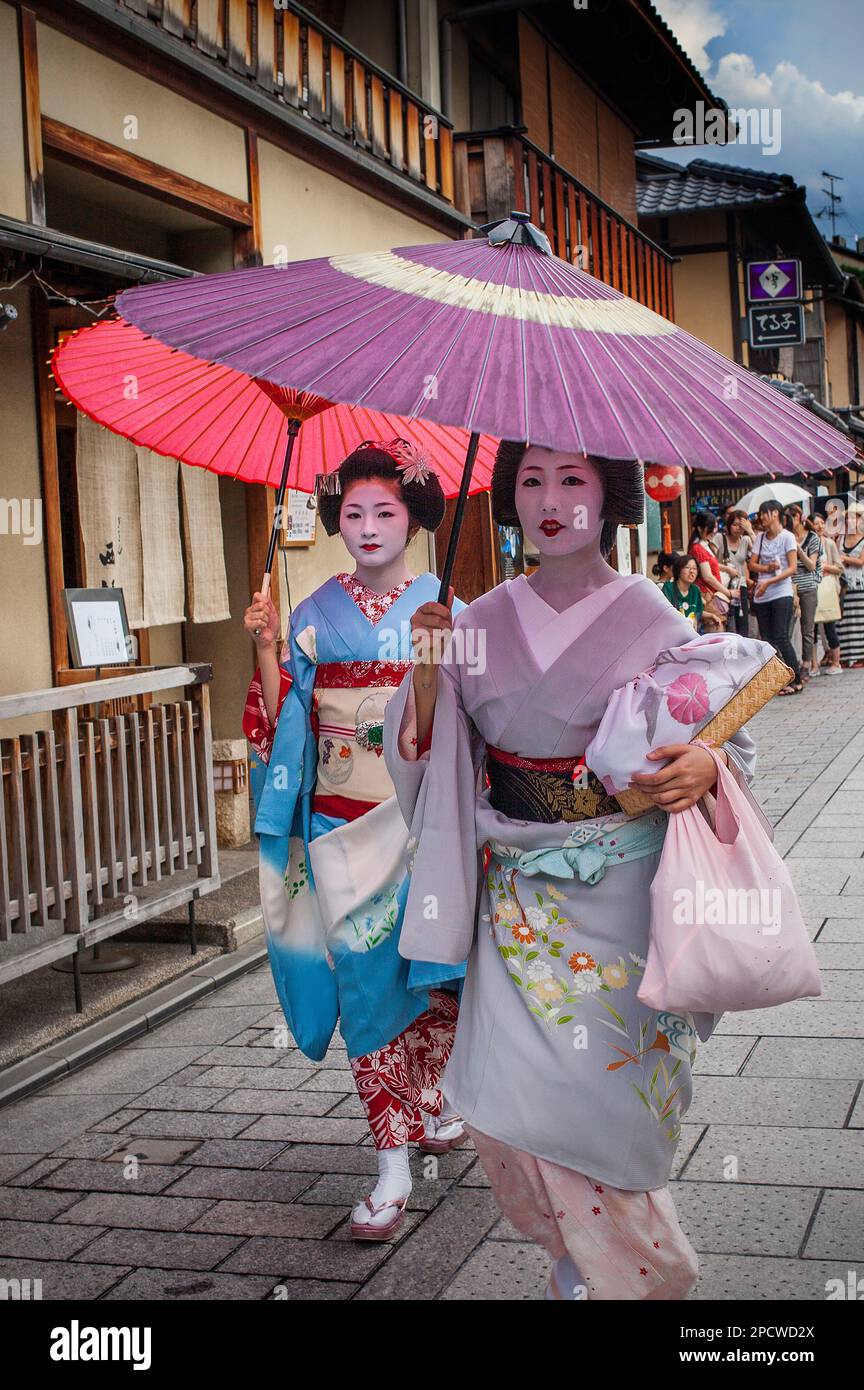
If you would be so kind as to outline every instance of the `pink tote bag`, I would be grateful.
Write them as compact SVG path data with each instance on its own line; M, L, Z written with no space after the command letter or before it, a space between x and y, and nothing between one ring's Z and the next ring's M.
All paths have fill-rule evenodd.
M822 994L819 971L788 870L761 825L755 811L720 758L711 750L717 764L716 809L713 829L697 806L670 816L660 862L651 889L651 924L647 963L638 992L639 1000L658 1011L719 1013L755 1009Z

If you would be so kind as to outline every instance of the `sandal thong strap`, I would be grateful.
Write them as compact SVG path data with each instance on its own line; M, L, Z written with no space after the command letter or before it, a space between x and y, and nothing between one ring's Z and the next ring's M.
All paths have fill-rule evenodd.
M408 1199L409 1193L403 1199L392 1199L384 1202L376 1206L372 1203L371 1194L362 1199L372 1216L376 1216L391 1207L395 1207L400 1211L404 1211Z

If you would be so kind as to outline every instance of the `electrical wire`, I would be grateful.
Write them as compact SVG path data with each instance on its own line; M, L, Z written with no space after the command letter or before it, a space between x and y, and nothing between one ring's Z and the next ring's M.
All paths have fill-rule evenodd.
M49 302L52 300L82 309L96 319L100 319L113 309L114 295L92 300L82 300L66 294L52 286L48 281L44 280L35 268L30 267L18 279L11 283L6 282L0 283L0 292L8 292L15 289L25 281L32 279ZM97 310L97 306L104 306Z

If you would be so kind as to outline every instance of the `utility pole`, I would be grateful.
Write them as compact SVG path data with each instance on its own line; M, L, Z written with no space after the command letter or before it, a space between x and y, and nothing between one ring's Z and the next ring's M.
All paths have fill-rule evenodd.
M834 186L836 182L844 181L842 176L835 175L823 170L822 175L830 182L830 188L823 188L823 192L829 198L829 203L815 215L818 217L829 216L831 220L832 234L832 243L836 238L836 225L839 206L842 202L842 195L836 194Z

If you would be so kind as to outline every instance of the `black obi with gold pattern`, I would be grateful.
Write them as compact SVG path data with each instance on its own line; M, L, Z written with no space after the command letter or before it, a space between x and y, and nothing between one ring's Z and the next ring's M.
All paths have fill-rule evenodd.
M602 783L585 765L583 758L534 759L521 757L487 745L487 774L490 785L490 805L510 819L545 823L578 821L621 812L622 808L617 800L607 793Z

